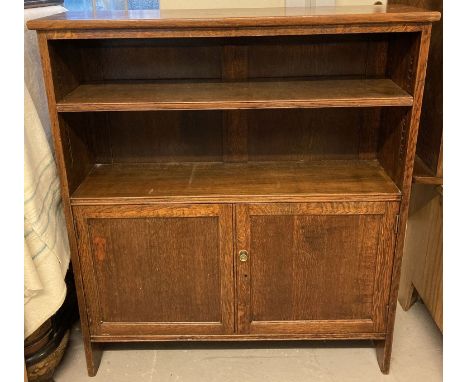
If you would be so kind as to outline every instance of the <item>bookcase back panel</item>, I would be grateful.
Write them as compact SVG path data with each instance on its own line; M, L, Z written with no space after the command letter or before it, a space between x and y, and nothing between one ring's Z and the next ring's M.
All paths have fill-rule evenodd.
M73 69L82 82L126 80L187 79L199 78L204 79L213 79L220 78L222 53L221 46L209 40L192 40L126 39L106 39L100 40L54 41L49 43L59 59L66 62L75 63Z
M370 111L363 109L292 109L290 110L261 110L248 112L248 131L247 135L248 153L248 159L254 161L300 160L343 159L358 159L360 154L361 141L367 140L363 133L367 128L377 128L379 127L366 125L364 116Z
M201 112L188 112L108 113L109 135L109 143L112 148L112 157L114 162L141 162L208 161L222 161L222 112L199 111Z
M379 132L379 124L380 108L344 108L340 109L283 109L242 111L244 116L238 124L225 124L227 111L168 111L146 112L61 113L61 129L69 152L75 157L79 155L91 163L144 163L167 162L228 162L235 158L242 157L241 161L301 161L329 159L372 159L376 157ZM76 170L81 173L88 171L82 168L83 163L75 163ZM237 144L228 143L228 136L237 136ZM69 174L74 173L73 163L70 163Z
M57 40L49 42L52 69L56 74L54 79L56 94L61 98L65 93L62 84L70 91L79 84L93 82L152 80L245 80L256 78L338 77L384 77L393 74L386 72L387 52L390 47L397 45L404 51L411 48L409 34L397 34L378 33L368 34L276 37L213 38L175 39L105 39L83 40ZM62 83L66 77L68 82Z
M378 51L385 51L388 36L380 34L374 35L363 34L363 35L317 36L298 37L294 39L277 38L252 40L248 42L248 73L250 78L289 77L342 76L364 76L385 75L384 71L371 68L373 61L372 55Z

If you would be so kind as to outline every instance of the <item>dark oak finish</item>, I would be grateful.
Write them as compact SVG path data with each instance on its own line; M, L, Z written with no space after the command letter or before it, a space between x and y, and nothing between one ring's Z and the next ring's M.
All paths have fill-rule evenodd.
M141 334L228 334L234 331L233 299L232 207L228 205L210 205L182 206L99 206L74 208L85 282L85 292L94 302L90 307L90 325L91 335L132 334L135 330Z
M245 27L253 27L257 28L271 26L277 27L286 26L286 27L316 25L347 25L371 23L375 24L423 22L437 21L440 17L439 12L432 12L413 7L411 6L348 6L326 7L296 8L258 8L212 9L208 10L202 9L182 10L104 11L94 13L82 12L67 12L30 21L27 26L31 29L43 30L104 29L150 28L187 28L194 27L198 28Z
M395 221L399 203L382 203L324 202L326 203L262 204L240 205L236 207L237 251L247 250L249 254L248 262L237 262L238 332L252 334L311 333L343 332L347 333L382 332L386 329L386 311L391 273L385 270L392 268Z
M111 336L92 336L90 340L94 343L131 342L176 341L211 341L215 342L226 341L242 342L251 341L278 341L325 340L368 340L385 339L385 333L338 333L334 331L329 333L311 332L308 333L294 334L285 333L273 335L254 334L208 335L196 334L198 335L152 335L134 333L130 335L123 335L115 334Z
M427 23L413 22L415 23L407 23L401 22L394 24L387 24L375 25L371 23L338 26L334 25L313 25L293 27L264 27L260 28L250 27L197 28L171 29L166 28L162 29L139 29L135 28L127 29L105 29L101 30L99 36L91 30L86 29L52 30L44 32L50 40L105 39L110 39L121 38L125 39L144 38L156 39L175 38L203 38L207 37L211 38L220 37L254 37L299 36L326 35L358 34L371 33L406 33L415 32L419 33Z
M91 377L96 374L100 364L102 352L100 344L90 342L90 335L87 306L83 286L83 280L80 261L77 246L77 240L74 225L74 221L70 203L70 190L68 177L73 175L73 171L69 174L70 166L70 158L66 154L66 147L62 142L66 142L63 138L63 134L59 124L59 117L55 110L56 105L53 74L51 68L51 59L53 59L53 53L49 52L49 46L47 38L44 34L38 33L38 44L40 52L44 79L45 83L55 151L57 165L60 177L62 202L63 203L71 254L71 260L73 265L75 282L85 354L88 373Z
M330 200L350 199L373 200L400 200L400 193L398 189L376 161L319 161L310 163L292 162L282 162L208 163L152 164L98 165L89 175L71 197L72 204L127 203L198 201L238 202L242 201L307 200L315 199Z
M390 80L331 80L309 81L219 82L199 83L111 84L81 85L57 103L58 112L100 111L171 110L191 110L291 108L402 106L412 106L412 97L403 91Z
M212 10L79 14L67 13L29 22L28 26L38 32L63 199L72 253L89 376L97 373L100 343L121 341L330 339L375 339L381 371L389 371L398 284L431 27L439 13L403 6L361 6L300 9Z
M393 150L397 152L397 159L392 165L387 161L385 149L381 149L381 162L386 169L394 165L391 175L403 193L400 209L400 226L398 232L393 270L388 313L388 327L386 341L376 341L378 359L381 370L385 373L389 373L393 338L393 333L401 268L401 264L405 235L405 229L407 222L413 170L424 86L431 32L431 26L429 23L417 38L408 39L408 50L404 57L404 64L391 61L388 70L393 71L393 78L397 84L404 84L406 89L414 96L414 106L407 114L399 125L399 140L393 143ZM404 44L390 47L395 58L401 57ZM389 126L383 127L386 134ZM381 143L383 148L388 147L385 143ZM384 123L390 120L388 115Z
M86 156L98 164L153 163L190 162L303 161L376 159L381 108L354 108L337 109L278 109L256 110L202 111L112 112L90 113L59 113L65 126L76 139L74 143L87 150ZM79 150L70 146L68 140L64 140L68 153ZM82 160L73 164L79 166L87 162ZM84 171L89 172L90 168L85 166Z

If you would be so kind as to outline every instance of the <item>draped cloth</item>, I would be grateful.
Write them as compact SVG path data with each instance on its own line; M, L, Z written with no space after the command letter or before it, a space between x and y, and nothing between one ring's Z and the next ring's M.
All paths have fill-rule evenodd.
M70 253L60 192L60 185L51 143L50 122L48 114L46 96L35 30L30 32L26 27L27 20L65 11L61 6L27 9L24 14L24 62L24 204L24 327L25 337L31 334L60 308L66 296L66 286L64 279L70 260Z

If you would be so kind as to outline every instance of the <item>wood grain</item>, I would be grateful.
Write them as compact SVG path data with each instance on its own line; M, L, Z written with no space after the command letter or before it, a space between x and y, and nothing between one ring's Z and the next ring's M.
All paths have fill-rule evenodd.
M60 128L59 117L56 111L56 94L61 94L61 89L55 89L55 85L60 86L58 82L54 82L54 77L56 74L51 63L53 52L49 52L49 46L47 38L44 33L38 32L38 44L41 57L41 61L47 97L53 139L59 177L60 178L61 194L70 248L71 260L73 267L75 276L74 278L79 309L81 327L83 339L88 375L92 376L96 375L101 359L102 352L99 344L91 343L90 338L90 332L89 328L90 324L84 292L84 284L81 270L81 266L74 227L74 220L71 209L70 200L70 190L68 181L68 177L74 174L67 174L67 168L66 143L62 140L63 134ZM69 91L67 79L65 88Z
M59 113L64 137L69 133L77 139L65 141L67 153L88 151L82 158L90 157L96 164L126 163L204 162L287 161L297 161L377 159L377 140L380 124L378 117L381 113L381 108L350 108L326 109L288 109L212 111L167 111L145 112ZM76 186L84 179L79 167L86 167L86 160L74 162L75 167L69 167L69 177L73 179Z
M63 152L66 171L67 181L70 193L73 193L86 176L87 176L94 166L95 158L92 152L87 145L87 139L83 135L88 133L90 129L86 128L76 129L71 128L67 120L63 119L61 115L58 116L60 127L61 142L63 142L64 152ZM90 123L84 126L92 127Z
M398 69L394 69L398 79L399 83L406 83L409 90L414 96L414 103L413 107L406 117L406 127L400 130L399 158L398 169L399 175L396 181L403 193L400 209L400 219L393 265L387 324L387 339L382 342L376 342L377 357L381 371L385 374L389 374L393 338L393 334L398 292L405 235L405 228L407 223L409 202L411 190L412 178L421 109L424 90L424 84L430 43L431 25L428 25L411 45L411 50L405 54L410 58L406 59L409 63L406 73L400 73Z
M439 13L408 6L391 5L386 7L378 6L348 6L300 8L284 8L220 9L202 10L198 9L188 10L104 11L91 13L79 12L67 12L29 21L26 26L31 29L43 30L78 29L105 29L148 28L155 29L160 28L215 27L219 28L233 26L239 27L292 26L341 24L342 25L349 25L361 23L371 23L375 24L397 22L426 22L437 21L440 17Z
M395 252L394 252L396 240L395 232L399 229L400 218L399 213L400 203L386 203L384 217L380 226L379 241L375 270L373 301L373 311L374 331L381 332L388 328L388 309L393 271L393 265Z
M194 41L186 38L180 39L107 39L50 40L49 44L56 53L56 58L61 60L76 73L82 83L100 81L144 80L199 79L220 79L220 72L222 56L222 43L217 39L201 39Z
M72 196L73 204L89 204L107 202L124 202L143 203L147 201L223 201L228 202L250 200L296 199L333 198L350 198L354 196L367 198L371 200L399 200L400 192L376 161L320 161L304 163L288 162L208 163L101 165L95 168Z
M168 28L150 29L137 28L125 29L98 29L90 30L86 29L48 30L44 32L50 41L64 40L79 40L83 39L92 40L121 39L139 39L146 38L150 39L181 38L186 38L251 37L301 36L320 35L334 35L351 34L376 33L402 33L421 32L428 23L410 23L400 22L394 23L390 22L385 24L362 23L350 25L333 25L289 26L275 26L258 28L252 27L230 27L216 28L216 27L173 29Z
M223 160L226 162L243 162L248 160L248 132L247 115L245 111L241 110L223 110ZM222 80L228 82L247 81L248 77L248 73L249 47L245 45L237 44L235 45L225 45L223 49L222 72Z
M57 103L58 112L102 111L168 110L227 109L323 107L412 106L412 98L391 81L384 79L376 80L343 80L297 81L234 82L182 83L110 83L81 85Z
M247 137L248 143L248 160L253 161L309 161L347 159L360 159L364 151L367 159L376 159L376 148L371 149L366 143L368 139L367 131L375 131L376 127L368 116L379 110L379 108L356 108L326 109L291 109L253 110L247 111L248 125Z
M137 207L116 206L108 207L98 206L76 207L74 211L78 227L80 251L85 272L87 295L96 302L89 308L92 335L132 334L135 330L145 334L223 334L232 333L234 328L233 306L232 241L232 208L228 205L200 205L187 208L183 206ZM140 328L136 323L146 321L152 324Z
M222 144L223 132L221 127L223 115L221 111L196 111L173 112L165 111L138 113L132 112L110 113L90 113L94 117L105 114L108 131L107 139L100 139L106 146L97 151L108 150L111 156L111 163L136 163L205 161L223 161L223 148ZM77 130L82 129L82 125L76 123L73 127ZM87 113L67 113L68 115L89 114ZM110 163L106 162L95 162L98 163ZM98 131L97 127L93 130Z
M239 342L248 341L282 341L289 340L293 341L316 340L381 340L385 338L385 334L372 332L368 333L335 333L337 332L323 333L310 333L292 334L288 333L274 334L241 334L237 333L232 335L173 335L124 334L120 335L116 334L111 336L105 335L95 335L91 337L94 344L102 343L123 342L152 342L156 341L160 342L171 341L214 341L212 342L229 341Z
M381 236L394 229L397 202L387 212L386 203L326 203L304 204L287 204L243 205L236 208L237 251L244 249L249 252L249 260L244 263L237 261L238 300L243 308L238 314L238 326L241 333L263 334L276 333L316 333L333 331L349 333L371 331L381 332L385 328L386 312L390 275L382 276L380 269L388 269L391 264L394 241Z

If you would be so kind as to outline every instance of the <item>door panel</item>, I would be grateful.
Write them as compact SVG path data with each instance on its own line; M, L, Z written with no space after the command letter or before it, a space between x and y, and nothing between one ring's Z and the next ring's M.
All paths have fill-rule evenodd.
M386 271L392 267L395 217L398 209L398 203L327 203L242 205L236 208L237 229L238 233L237 250L247 250L250 256L246 262L236 261L238 284L238 330L242 333L254 333L367 332L383 332L391 272Z
M233 314L232 207L217 205L184 207L138 206L97 206L75 207L74 212L77 219L80 238L80 248L84 271L88 275L84 281L86 294L90 299L92 328L94 334L128 334L137 327L142 334L215 334L232 333L234 326Z

